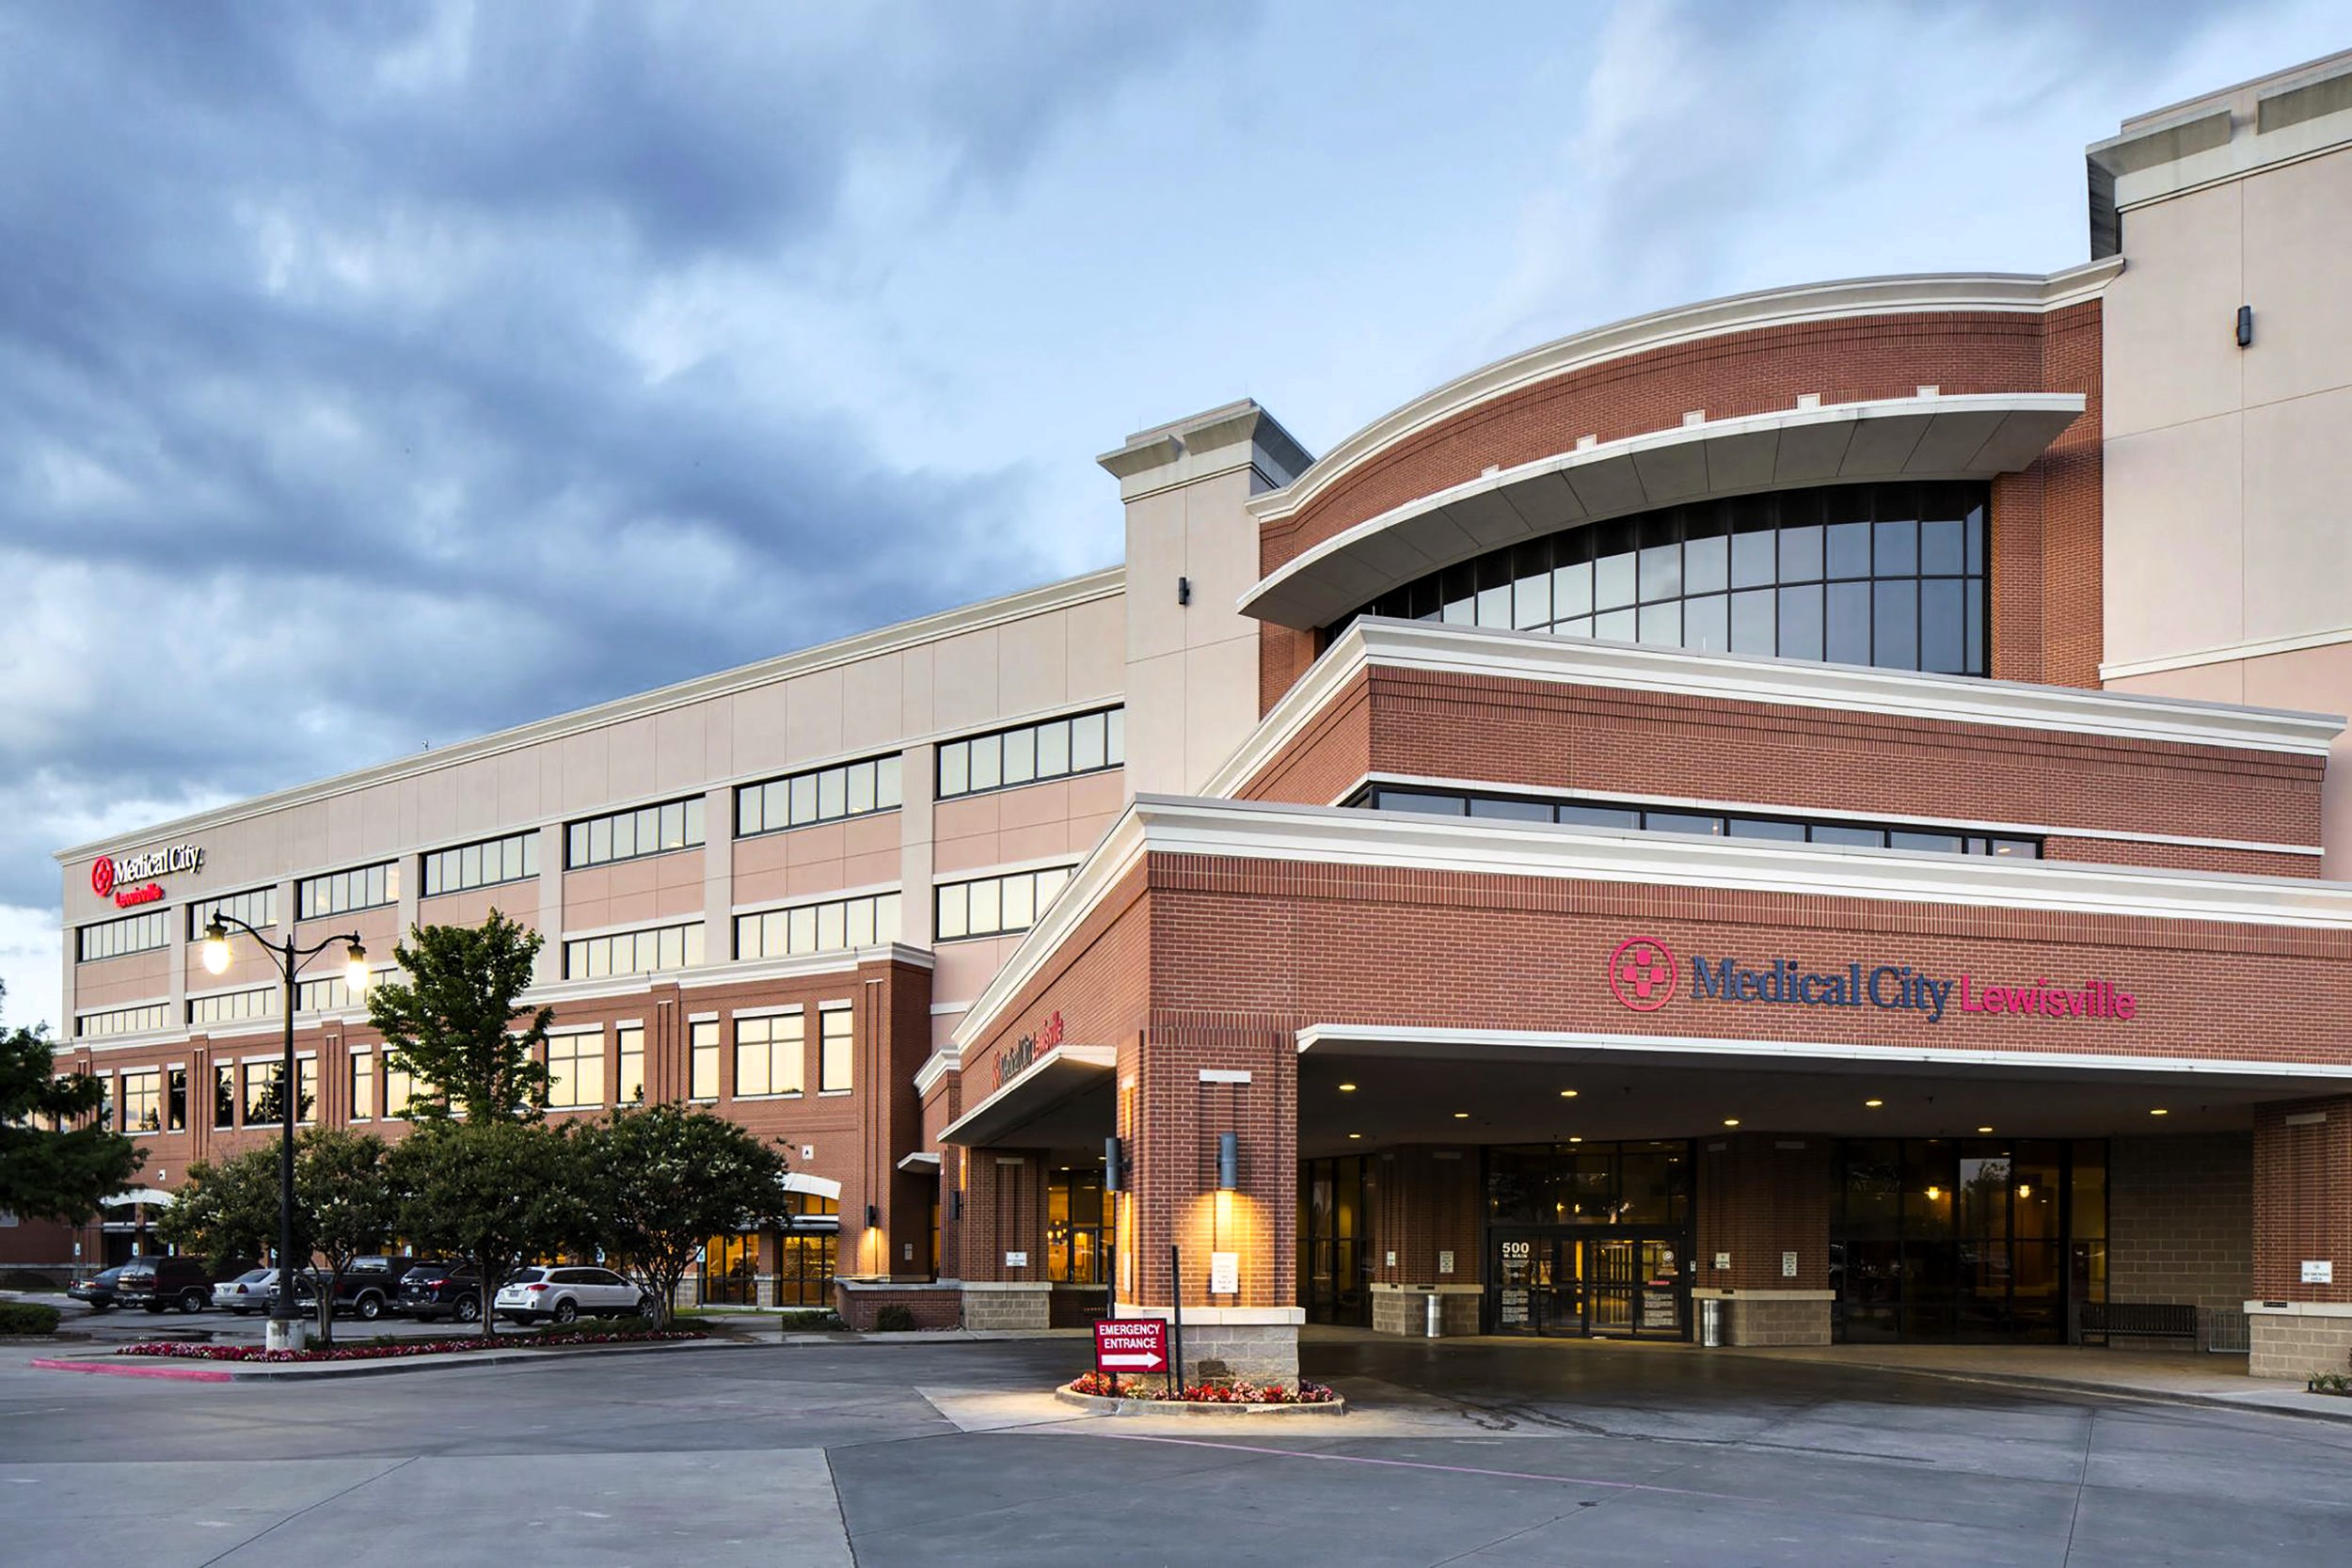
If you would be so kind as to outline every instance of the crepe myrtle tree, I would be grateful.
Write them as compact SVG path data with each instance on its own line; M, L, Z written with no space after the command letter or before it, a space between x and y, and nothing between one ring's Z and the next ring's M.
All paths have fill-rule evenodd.
M216 1161L199 1159L190 1163L173 1204L164 1210L155 1226L157 1238L180 1250L200 1252L215 1274L225 1274L234 1262L266 1256L279 1242L279 1154L275 1147L261 1147ZM307 1256L305 1215L298 1202L294 1215L297 1247Z
M320 1338L331 1343L333 1313L342 1277L357 1257L380 1252L399 1223L401 1198L389 1160L389 1145L375 1135L322 1128L304 1134L297 1148L294 1174L298 1226L315 1255L326 1261L327 1276L317 1304Z
M525 1009L517 1000L532 985L542 935L493 909L480 927L437 926L412 928L409 942L395 946L395 960L405 977L372 987L366 996L371 1024L384 1038L389 1065L410 1072L417 1087L406 1113L411 1121L429 1124L463 1117L470 1125L542 1119L548 1097L548 1070L540 1057L553 1008Z
M494 1297L499 1284L526 1261L594 1243L590 1206L582 1201L579 1139L569 1128L551 1127L542 1121L430 1121L392 1148L387 1167L400 1196L398 1231L417 1245L475 1266L482 1301L479 1334L495 1334Z
M56 1077L54 1050L43 1026L0 1032L0 1212L69 1224L81 1224L97 1212L103 1200L123 1190L144 1161L146 1151L127 1137L94 1121L77 1126L107 1102L104 1085L87 1074Z
M679 1286L708 1237L772 1223L784 1213L787 1162L777 1148L719 1115L669 1102L616 1109L608 1118L582 1126L578 1138L583 1194L591 1211L593 1234L609 1262L631 1275L651 1299L656 1323L669 1323Z

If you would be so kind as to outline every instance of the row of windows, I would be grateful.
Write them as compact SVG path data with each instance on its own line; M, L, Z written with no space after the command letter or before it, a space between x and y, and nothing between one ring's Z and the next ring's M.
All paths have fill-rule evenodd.
M1384 594L1358 613L1548 632L1557 635L1948 673L1985 673L1986 490L1980 484L1890 483L1835 487L1708 501L1565 531L1448 567Z
M397 903L400 897L400 878L398 862L388 862L302 879L297 884L296 919L308 920Z
M855 949L898 942L900 936L901 896L896 892L818 902L795 908L739 915L735 918L735 956L739 959L785 957Z
M161 1029L166 1026L167 1005L158 1003L128 1006L79 1014L74 1021L76 1037L94 1038Z
M192 1025L214 1025L276 1017L278 1006L278 990L275 986L230 992L224 992L190 998L186 1004L187 1022Z
M1124 759L1124 707L1115 707L1092 713L1022 726L967 739L942 743L937 750L937 798L946 799L1122 766Z
M779 1014L733 1019L733 1097L798 1096L806 1092L806 1014L802 1008ZM848 1092L853 1087L853 1013L850 1007L826 1006L818 1011L818 1087L819 1093ZM718 1021L703 1019L690 1025L689 1096L700 1101L719 1099L722 1037Z
M158 910L83 926L77 929L77 961L86 962L165 947L170 943L168 911Z
M748 836L821 822L897 809L901 805L901 759L897 753L795 774L739 787L737 793L737 836Z
M566 867L576 869L701 846L705 843L705 799L693 797L571 823L566 830Z
M1502 795L1478 795L1379 785L1368 793L1375 810L1695 834L1708 836L2026 859L2041 858L2039 840L1915 827L1772 815L1724 814L1678 808L1666 809L1584 800L1550 800Z
M564 972L565 978L585 978L675 971L704 962L704 926L698 922L581 939L567 939L564 944Z
M216 914L240 920L256 928L267 928L277 924L277 888L272 886L195 902L187 907L187 941L200 941Z
M364 995L353 991L341 970L298 982L297 1013L339 1012L354 1010L365 1006ZM387 965L371 971L370 987L380 985L400 973L395 967Z
M1029 929L1071 879L1072 868L1061 867L977 879L941 885L935 891L935 938L940 942L1016 933Z
M421 859L421 895L432 896L533 878L538 874L538 833L532 831L426 854Z

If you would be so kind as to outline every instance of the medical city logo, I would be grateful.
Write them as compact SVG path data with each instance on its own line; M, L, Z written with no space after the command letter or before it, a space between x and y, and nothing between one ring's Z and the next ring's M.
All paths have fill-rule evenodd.
M1658 1010L1673 999L1678 985L1678 965L1674 953L1662 942L1648 937L1633 937L1620 942L1609 958L1608 981L1617 999L1629 1009L1645 1012Z

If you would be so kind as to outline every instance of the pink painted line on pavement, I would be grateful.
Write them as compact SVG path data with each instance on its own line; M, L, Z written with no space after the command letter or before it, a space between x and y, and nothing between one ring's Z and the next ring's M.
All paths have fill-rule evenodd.
M233 1382L230 1372L219 1369L167 1365L135 1365L55 1359L35 1359L30 1364L33 1368L108 1375L215 1383Z

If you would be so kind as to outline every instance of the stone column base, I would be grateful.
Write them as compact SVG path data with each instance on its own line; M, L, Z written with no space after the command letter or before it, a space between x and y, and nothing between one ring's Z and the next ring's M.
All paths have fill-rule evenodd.
M968 1330L1041 1330L1051 1326L1053 1288L1050 1282L966 1282L962 1283L962 1326Z
M1826 1346L1832 1342L1832 1309L1836 1294L1826 1291L1710 1291L1703 1289L1693 1291L1693 1317L1700 1311L1699 1303L1711 1297L1720 1301L1724 1318L1722 1344L1735 1347ZM1699 1338L1694 1323L1692 1339Z
M2305 1379L2319 1372L2352 1374L2352 1304L2311 1303L2269 1303L2251 1301L2246 1303L2249 1344L2249 1375L2255 1377Z
M1299 1380L1297 1354L1298 1330L1305 1318L1300 1307L1185 1307L1181 1320L1184 1363L1182 1373L1185 1385L1241 1381L1295 1387ZM1168 1319L1171 1313L1166 1307L1140 1307L1121 1303L1117 1315Z
M1373 1331L1418 1338L1427 1337L1427 1298L1433 1291L1440 1297L1440 1337L1474 1336L1480 1332L1485 1287L1477 1284L1406 1285L1375 1282L1372 1286Z

